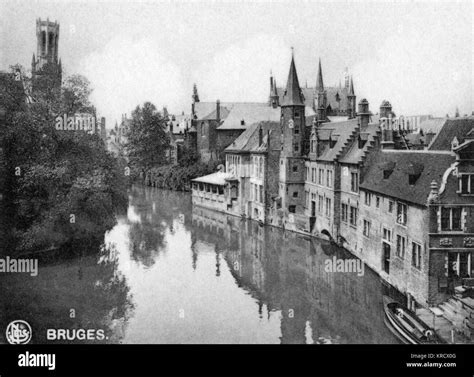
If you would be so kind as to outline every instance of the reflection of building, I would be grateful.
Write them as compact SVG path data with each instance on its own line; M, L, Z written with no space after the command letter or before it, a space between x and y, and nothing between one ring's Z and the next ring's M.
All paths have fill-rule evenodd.
M364 276L348 273L331 273L325 271L325 261L335 255L339 258L350 258L349 253L322 240L305 239L292 232L286 232L273 227L261 227L255 222L244 220L215 211L195 206L192 214L193 224L196 228L195 235L198 240L215 245L227 263L228 268L238 285L244 288L254 299L256 310L262 311L261 317L266 319L272 313L279 312L281 335L279 340L283 343L303 343L307 341L306 332L310 326L314 342L323 342L324 339L342 343L378 343L389 342L391 338L383 322L383 311L381 302L382 288L380 281L373 272L367 269ZM266 308L267 313L263 312L261 307Z

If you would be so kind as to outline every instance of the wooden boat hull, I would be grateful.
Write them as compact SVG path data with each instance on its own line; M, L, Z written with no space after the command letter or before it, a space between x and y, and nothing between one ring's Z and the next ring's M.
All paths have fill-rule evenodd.
M439 338L433 329L432 329L418 318L415 313L414 313L404 306L388 297L389 296L383 296L385 316L384 321L387 326L397 337L399 339L406 344L422 344L445 343L442 339Z

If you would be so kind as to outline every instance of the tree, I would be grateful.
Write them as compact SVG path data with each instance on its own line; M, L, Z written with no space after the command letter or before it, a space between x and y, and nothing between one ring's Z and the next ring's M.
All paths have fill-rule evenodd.
M170 146L170 140L166 130L166 120L156 109L155 105L149 102L145 102L142 107L138 106L132 113L131 124L127 135L128 141L126 145L126 149L131 166L142 173L146 173L152 168L167 164L167 152Z
M0 189L4 200L0 202L3 207L0 211L0 223L8 236L5 243L0 238L0 248L4 246L6 251L21 250L33 250L55 246L96 244L102 242L104 232L115 224L114 209L123 207L126 201L126 184L123 169L106 149L98 134L88 134L82 131L56 131L54 120L60 109L67 106L54 82L47 85L48 79L47 74L35 79L34 92L35 103L26 104L25 86L11 75L0 75L0 165L2 176ZM79 111L90 103L87 95L90 91L87 79L78 81L70 80L63 91L74 95L73 111ZM43 91L39 83L47 86ZM74 214L74 222L69 221Z
M85 77L81 75L76 74L67 78L64 83L62 90L62 95L63 109L65 113L69 114L73 114L77 112L90 111L92 106L89 100L89 97L92 91L89 80Z

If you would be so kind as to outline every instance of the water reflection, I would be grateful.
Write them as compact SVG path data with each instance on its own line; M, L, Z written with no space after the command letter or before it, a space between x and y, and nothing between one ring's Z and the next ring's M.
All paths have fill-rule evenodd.
M360 278L356 273L327 273L324 269L325 259L352 257L348 253L325 242L270 227L261 227L256 223L198 207L192 208L189 197L185 194L135 186L130 202L128 248L124 244L122 258L126 259L129 251L131 261L138 262L126 266L137 309L128 326L125 342L194 343L374 343L390 343L395 340L383 324L381 282L368 267Z
M80 257L63 257L60 250L53 256L41 257L39 261L39 273L36 277L25 274L1 274L0 283L2 294L0 300L0 323L5 326L12 320L21 319L26 320L33 329L32 343L47 343L47 329L70 329L68 338L54 341L54 343L118 343L122 341L124 329L133 309L125 276L118 269L118 256L113 246L82 253ZM78 329L104 330L107 339L92 340L72 338ZM0 334L0 342L5 344L4 330ZM55 262L50 261L54 258Z
M382 293L381 281L368 267L360 278L356 273L327 273L324 269L325 260L332 257L347 258L350 254L327 243L270 227L261 227L257 223L192 206L190 195L146 187L133 187L130 192L128 213L119 217L116 226L106 234L101 253L93 250L83 256L41 265L38 277L5 275L0 278L2 292L0 318L3 325L14 319L25 319L33 326L35 343L46 343L46 328L106 328L109 343L389 343L396 341L383 323ZM70 317L70 309L75 309L75 318Z

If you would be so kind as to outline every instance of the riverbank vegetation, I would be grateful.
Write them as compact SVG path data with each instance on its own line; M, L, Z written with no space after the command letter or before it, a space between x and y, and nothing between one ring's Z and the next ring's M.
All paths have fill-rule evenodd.
M170 136L167 130L167 119L157 110L156 106L149 102L145 102L142 106L137 106L132 113L131 123L127 135L126 149L131 169L131 175L133 179L147 185L171 190L184 191L189 190L191 179L217 171L217 162L204 163L200 162L196 153L183 146L178 163L171 165L170 160L170 153L171 143Z
M124 173L125 165L107 152L104 142L97 133L89 134L84 131L58 131L55 127L55 118L60 115L84 112L97 116L88 98L91 91L89 82L85 77L77 75L67 78L63 86L59 87L48 81L36 82L31 98L27 89L31 83L24 75L21 81L15 81L15 74L1 76L0 91L2 105L0 111L0 166L1 220L3 253L27 253L50 248L74 249L76 245L95 247L103 241L104 232L115 224L115 213L118 208L125 208L127 201L127 178Z

